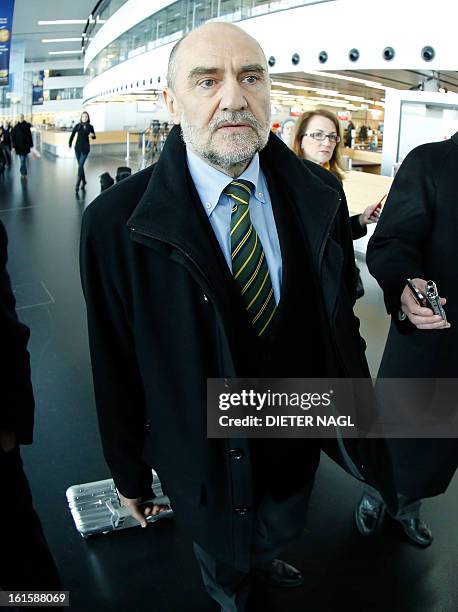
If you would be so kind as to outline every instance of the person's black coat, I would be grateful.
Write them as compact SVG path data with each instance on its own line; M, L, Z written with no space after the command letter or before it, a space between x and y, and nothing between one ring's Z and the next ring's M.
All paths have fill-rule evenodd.
M458 378L458 288L456 268L458 257L458 217L456 172L458 167L458 132L450 140L422 145L410 152L397 172L382 214L367 249L367 266L383 290L387 310L392 317L390 330L378 375L382 378ZM421 440L392 440L390 444L397 483L401 493L417 498L437 495L445 490L458 464L458 440L425 439ZM418 330L408 322L399 322L397 318L401 295L408 277L435 281L441 295L447 298L446 311L452 328L440 330Z
M6 267L7 259L7 233L0 220L0 350L2 365L0 369L0 391L1 395L0 410L0 429L6 431L12 431L16 433L18 444L32 444L33 432L34 399L31 381L29 355L26 348L29 336L29 329L18 320L15 310L15 301Z
M12 131L12 143L15 150L18 155L28 155L30 151L33 146L33 139L31 131L31 124L26 121L22 121L15 126Z
M79 122L74 126L71 134L69 140L69 147L71 147L74 139L76 135L75 151L77 152L89 153L90 149L90 145L89 138L92 134L95 140L95 132L94 128L91 123L85 122Z
M117 486L130 499L142 495L148 484L148 466L155 466L180 520L192 528L193 536L208 552L247 572L254 513L239 513L240 507L252 507L253 491L248 440L206 439L206 379L238 376L231 348L234 344L227 288L209 246L209 236L193 200L194 187L186 163L186 154L178 126L170 132L158 163L108 189L89 205L83 216L81 244L81 275L88 313L89 336L97 407L104 454ZM309 285L320 286L331 338L326 350L330 361L337 353L343 375L357 378L369 376L358 321L352 311L355 300L354 256L345 197L336 178L316 164L299 160L280 140L272 136L260 156L261 167L287 192L301 220L301 234L311 250L316 282ZM374 453L375 445L348 444L354 463L373 481L384 474L383 456ZM228 450L235 447L245 452L242 460L235 461Z

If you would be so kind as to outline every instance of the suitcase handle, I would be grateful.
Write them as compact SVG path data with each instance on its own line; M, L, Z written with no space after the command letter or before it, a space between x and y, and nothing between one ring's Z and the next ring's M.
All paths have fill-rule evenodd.
M122 506L118 508L115 508L110 500L106 501L106 506L109 510L111 514L111 522L113 529L117 529L121 520L127 518L131 516L130 510L128 507ZM168 496L162 495L141 503L141 507L146 507L152 505L159 505L166 506L170 505L170 500Z

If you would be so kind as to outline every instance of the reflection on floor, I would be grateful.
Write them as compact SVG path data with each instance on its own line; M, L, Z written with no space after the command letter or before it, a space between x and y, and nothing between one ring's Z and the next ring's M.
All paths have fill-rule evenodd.
M109 477L102 456L95 417L83 300L79 283L78 246L81 215L84 208L99 192L98 176L107 169L114 177L117 166L125 165L124 159L89 157L87 166L88 186L85 196L74 198L75 160L57 160L45 157L31 163L28 182L20 182L17 159L0 184L0 214L10 236L9 269L17 294L20 317L32 330L30 348L37 405L35 444L22 450L38 510L75 612L87 612L102 609L112 611L210 612L217 609L201 589L200 576L187 538L172 520L157 524L146 530L134 529L85 541L76 533L66 507L65 490L69 485ZM288 592L256 591L259 610L331 612L347 608L355 612L455 612L458 608L456 574L458 555L458 481L457 477L445 496L424 502L424 517L432 524L436 540L431 548L421 551L405 541L395 524L387 523L381 535L370 541L358 536L353 526L353 510L362 486L323 458L311 503L309 529L285 558L303 569L306 579L305 587ZM368 359L375 375L389 324L379 290L362 263L366 295L356 306L368 344Z

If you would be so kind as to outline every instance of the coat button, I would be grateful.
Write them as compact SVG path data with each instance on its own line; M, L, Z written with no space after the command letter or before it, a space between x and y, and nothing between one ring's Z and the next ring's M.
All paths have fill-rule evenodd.
M243 458L245 454L243 450L241 449L236 449L238 448L234 449L230 449L229 452L230 457L236 460L239 460Z
M208 302L208 298L204 293L203 295L203 300L206 302Z
M245 506L239 506L234 508L235 513L239 515L239 516L243 516L247 515L249 511L249 507Z
M145 427L145 432L148 433L151 431L151 424L148 420L148 422L146 422Z
M223 379L224 385L225 388L229 388L230 386L228 377Z

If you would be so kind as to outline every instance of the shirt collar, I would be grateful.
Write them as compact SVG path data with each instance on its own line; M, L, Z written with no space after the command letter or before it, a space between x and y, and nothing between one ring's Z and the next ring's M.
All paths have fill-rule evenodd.
M222 192L233 179L227 175L208 164L188 147L186 147L187 162L190 173L204 208L209 217L217 205ZM261 176L259 159L259 155L257 152L246 169L238 178L250 181L255 187L253 195L258 202L265 203L265 197L261 188Z

